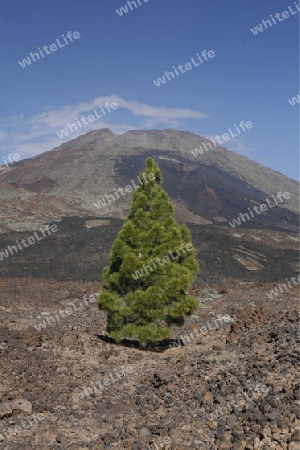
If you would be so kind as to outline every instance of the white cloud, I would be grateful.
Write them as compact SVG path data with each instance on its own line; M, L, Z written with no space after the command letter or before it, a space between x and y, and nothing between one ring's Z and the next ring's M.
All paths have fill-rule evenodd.
M244 144L240 139L234 138L229 141L228 142L226 146L227 148L236 152L236 153L243 154L247 154L253 151L253 149Z
M114 133L120 134L132 129L145 129L155 126L159 124L176 125L183 119L193 119L200 120L210 117L204 113L190 109L170 108L163 106L152 106L144 103L133 101L127 101L116 95L109 95L111 96L100 97L89 102L85 102L54 108L49 106L40 112L27 117L25 116L10 117L0 122L2 130L0 134L0 151L7 152L18 153L23 157L27 157L39 154L45 151L50 150L89 131L104 128L110 128ZM70 123L74 123L76 119L91 112L95 109L100 111L100 106L104 106L106 102L112 103L113 102L117 103L118 109L106 114L105 120L98 119L88 125L84 125L76 131L61 139L55 134ZM131 112L130 120L134 123L118 122L117 119L119 110L127 110L127 114Z
M253 151L253 149L244 144L241 139L233 138L229 139L231 140L225 141L219 145L242 155L247 154ZM212 139L216 140L216 136L217 137L221 138L221 135L204 135L205 138L209 140L213 140Z

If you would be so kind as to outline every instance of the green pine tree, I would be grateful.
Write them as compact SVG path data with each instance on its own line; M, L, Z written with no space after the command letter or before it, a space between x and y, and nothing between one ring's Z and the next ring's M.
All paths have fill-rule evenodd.
M193 313L198 305L197 300L186 294L199 269L198 263L195 256L195 249L191 242L190 230L184 225L177 224L173 216L173 207L169 201L167 194L161 186L162 178L160 169L153 159L147 158L145 170L141 173L139 185L133 194L130 214L126 219L112 246L109 265L103 269L103 289L99 297L99 308L107 313L107 332L119 342L124 338L136 338L142 343L169 337L172 331L172 324L182 325L184 321L184 316Z

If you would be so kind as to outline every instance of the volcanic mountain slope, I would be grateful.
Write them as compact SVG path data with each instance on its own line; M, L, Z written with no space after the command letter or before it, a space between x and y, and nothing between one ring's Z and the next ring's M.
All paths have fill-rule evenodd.
M67 216L88 217L109 217L122 218L127 214L132 195L126 195L109 203L105 199L106 207L97 207L98 202L107 195L114 194L114 189L128 185L133 180L137 183L137 176L143 168L146 157L153 157L161 167L164 179L164 186L175 206L177 219L194 224L218 224L228 225L228 221L247 211L249 207L258 206L279 192L289 192L291 198L243 224L245 227L296 230L297 226L298 197L298 183L273 170L264 167L246 158L218 146L207 151L195 158L191 152L208 141L204 138L188 132L173 130L130 131L122 135L113 134L109 129L90 132L41 155L14 164L1 171L0 180L0 232L33 230L45 223Z
M298 237L295 231L298 183L222 148L207 151L197 160L189 153L205 140L192 134L173 131L130 132L120 137L103 130L89 133L52 151L7 167L0 176L0 220L3 224L0 240L0 339L2 398L0 406L0 447L11 450L44 449L136 450L161 447L159 440L168 438L173 450L204 449L221 450L298 450L300 441L297 366L297 284L280 288L298 274ZM101 269L107 264L111 245L122 225L121 217L126 213L131 199L130 193L112 204L106 210L96 209L93 204L114 189L128 185L143 169L146 156L153 156L162 168L165 188L176 208L178 218L189 226L202 270L191 293L199 299L199 308L187 318L182 328L174 328L172 346L160 352L141 351L134 347L113 345L102 335L106 333L106 317L98 311L96 302L85 304L81 301L85 295L101 291ZM222 226L252 205L259 204L278 191L290 193L291 198L284 208L274 207L237 229ZM9 253L8 248L29 239L38 225L55 220L59 231L32 245ZM43 419L26 428L29 418L41 414ZM123 377L116 378L116 372L126 366L131 368ZM263 391L256 395L258 386L264 386ZM184 345L179 345L182 336L186 337ZM222 320L222 325L212 325Z

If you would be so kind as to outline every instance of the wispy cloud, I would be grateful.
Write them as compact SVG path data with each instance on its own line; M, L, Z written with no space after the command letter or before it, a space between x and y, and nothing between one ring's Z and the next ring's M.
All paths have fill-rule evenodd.
M2 130L0 133L0 152L9 153L17 153L24 157L34 156L58 146L65 142L75 138L92 130L100 129L105 127L110 129L115 133L120 134L132 129L145 129L159 125L171 125L180 124L180 120L187 119L193 119L200 120L210 118L207 114L196 110L177 108L170 108L163 106L153 106L143 103L135 101L127 101L117 95L109 95L111 96L100 97L88 102L83 102L76 104L67 105L60 107L49 107L45 108L41 111L30 116L16 116L7 118L1 121L0 125ZM119 108L108 116L105 120L101 119L91 123L72 133L64 139L59 139L56 132L73 122L82 115L88 115L95 109L103 105L107 102L116 102ZM126 114L127 120L123 121L124 113L124 109Z
M240 139L234 138L232 139L226 143L226 147L231 150L235 151L235 152L244 155L242 154L247 154L254 151L252 148L243 143Z
M232 138L222 144L221 145L221 146L240 154L243 155L247 154L254 151L254 150L242 142L242 140L237 138ZM205 138L209 140L215 139L218 135L216 134L214 135L204 135Z

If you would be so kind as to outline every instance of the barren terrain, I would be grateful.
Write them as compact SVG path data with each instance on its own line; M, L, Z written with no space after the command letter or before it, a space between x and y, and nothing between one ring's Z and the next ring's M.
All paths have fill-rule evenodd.
M282 450L300 450L298 354L299 242L299 184L281 174L218 146L195 158L190 152L208 141L201 136L176 130L131 131L122 135L116 135L105 129L90 132L51 151L11 165L0 174L0 356L1 360L0 409L0 450L70 450L159 450ZM191 290L200 302L197 311L187 318L182 328L175 328L169 340L150 343L143 349L137 342L127 340L118 345L106 335L106 317L97 308L96 296L101 290L101 271L108 263L111 246L128 211L132 195L127 195L97 210L94 203L136 179L149 155L161 165L164 182L163 186L174 206L176 219L189 227L201 269ZM278 192L290 192L289 200L245 221L234 228L227 223ZM58 231L25 248L11 249L24 240L28 242L32 234L48 223L56 224Z
M61 282L38 279L14 279L1 279L0 300L0 342L5 344L1 350L1 380L2 416L0 420L0 447L7 450L32 449L98 449L135 450L164 448L179 449L264 449L299 449L299 380L296 372L299 347L297 342L298 290L297 286L270 300L266 294L277 283L255 283L231 279L221 280L218 287L195 288L194 292L199 298L199 308L195 314L188 318L183 329L174 330L173 339L186 336L208 323L211 329L181 346L160 351L143 351L136 348L105 342L101 336L105 331L105 318L93 300L75 312L38 331L34 326L67 308L68 303L79 305L84 295L98 293L102 286L95 282ZM27 430L22 427L22 421L34 413L41 413L45 417ZM13 401L19 399L33 408L20 407L26 410L5 410ZM228 407L243 391L251 399L236 407ZM92 383L105 378L113 381L99 389L93 389L96 385ZM232 321L212 326L214 319L229 315ZM219 406L223 407L217 421L209 419ZM266 386L264 393L253 394L257 384ZM119 370L130 367L129 372L120 378L115 377ZM10 437L9 432L17 426L22 430ZM76 395L91 387L80 400ZM159 437L169 444L160 447Z

